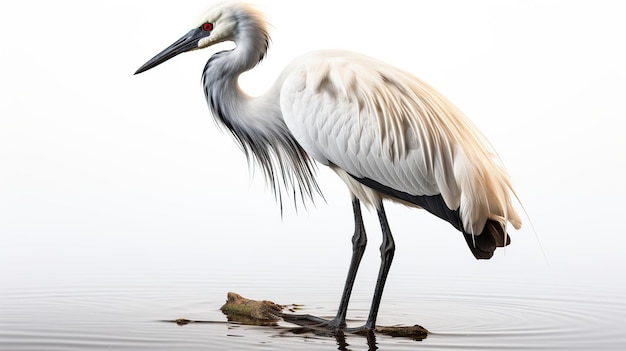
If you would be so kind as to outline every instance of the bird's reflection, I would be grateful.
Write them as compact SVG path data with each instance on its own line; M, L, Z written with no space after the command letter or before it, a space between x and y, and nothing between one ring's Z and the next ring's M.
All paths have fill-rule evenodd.
M351 351L349 343L346 341L346 337L343 332L339 332L334 335L338 346L338 351ZM376 339L376 335L372 332L365 334L368 348L367 351L373 351L378 349Z
M296 318L292 319L286 318L284 319L290 323L298 325L298 327L288 328L287 332L298 335L301 334L313 334L322 337L334 337L338 346L337 349L341 351L351 351L350 345L347 341L347 337L352 338L352 341L357 340L361 340L365 338L367 346L367 350L372 351L378 349L376 336L375 332L367 331L352 333L347 333L343 331L331 330L323 326L311 325L309 321ZM411 327L377 327L376 332L388 335L400 337L406 337L417 341L421 341L427 337L427 331L418 325Z
M289 328L288 331L293 334L313 334L322 337L334 337L337 345L337 350L342 351L352 351L350 345L347 341L346 333L342 331L332 331L325 328L318 328L310 326L302 326L300 327ZM367 344L367 351L373 351L378 349L377 345L376 336L372 331L367 333L357 334L348 334L352 337L353 341L365 338Z

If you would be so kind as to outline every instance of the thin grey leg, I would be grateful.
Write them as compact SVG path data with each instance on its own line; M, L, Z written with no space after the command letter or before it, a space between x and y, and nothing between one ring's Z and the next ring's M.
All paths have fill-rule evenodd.
M287 314L283 314L283 319L289 322L303 326L314 327L321 327L335 331L344 329L346 325L346 318L347 310L351 294L356 277L357 271L366 247L367 239L362 217L360 202L354 195L352 201L355 224L355 230L352 238L353 250L349 269L336 317L331 320L327 320L322 318L310 315Z
M355 231L352 238L353 252L347 277L337 314L334 320L338 327L342 328L346 325L345 321L349 302L352 290L356 277L357 272L367 244L367 239L362 217L360 202L355 196L352 201L355 224Z
M373 298L368 319L364 327L369 330L374 330L377 316L385 284L395 251L395 245L382 203L378 211L378 212L383 238L380 249L381 255L381 263Z

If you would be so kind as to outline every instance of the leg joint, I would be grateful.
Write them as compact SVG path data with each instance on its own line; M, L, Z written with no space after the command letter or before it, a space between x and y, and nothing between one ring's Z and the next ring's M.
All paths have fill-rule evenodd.
M353 248L364 248L367 244L367 237L364 228L356 228L353 236L352 239Z

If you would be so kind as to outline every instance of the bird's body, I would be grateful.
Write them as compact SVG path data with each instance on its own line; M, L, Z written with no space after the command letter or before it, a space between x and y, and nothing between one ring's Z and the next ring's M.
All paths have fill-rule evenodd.
M457 108L432 88L409 73L366 56L346 51L318 51L295 60L287 69L280 93L281 108L285 122L296 139L312 158L336 171L356 196L365 204L375 206L384 198L415 205L419 205L388 193L378 186L366 185L361 180L366 179L410 196L441 196L448 209L459 209L464 231L470 234L480 234L487 219L502 220L507 217L516 225L520 222L508 199L510 184L502 168L496 163L497 157L481 135Z
M313 197L319 190L316 180L313 160L334 170L346 184L354 198L355 230L352 262L338 314L328 325L343 329L348 300L366 241L360 210L360 202L377 209L383 229L382 265L366 329L373 329L384 283L394 253L394 245L383 208L384 199L422 208L447 221L463 233L472 253L478 258L490 258L496 247L508 244L507 222L518 228L521 222L511 203L511 184L495 153L482 135L461 112L437 91L409 73L364 55L343 51L318 51L301 56L288 65L266 94L256 97L247 96L238 86L239 75L255 66L265 55L270 40L263 17L249 6L236 3L218 5L199 19L195 29L140 68L138 74L182 52L204 47L227 40L236 42L235 49L214 54L205 67L202 80L208 104L214 115L233 135L247 154L255 158L278 195L287 190L304 198Z

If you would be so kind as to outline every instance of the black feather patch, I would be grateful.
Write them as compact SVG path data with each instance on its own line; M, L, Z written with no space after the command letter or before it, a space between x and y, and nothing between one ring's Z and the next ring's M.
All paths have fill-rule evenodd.
M440 194L430 196L426 195L416 196L388 187L368 178L359 178L351 176L356 180L368 187L388 196L414 204L423 208L432 214L448 222L458 230L462 232L468 246L475 258L480 259L488 259L492 257L494 252L497 247L504 247L510 243L510 239L508 235L504 233L504 229L500 223L492 220L487 221L481 235L474 236L465 232L462 223L458 209L452 210L448 208Z

